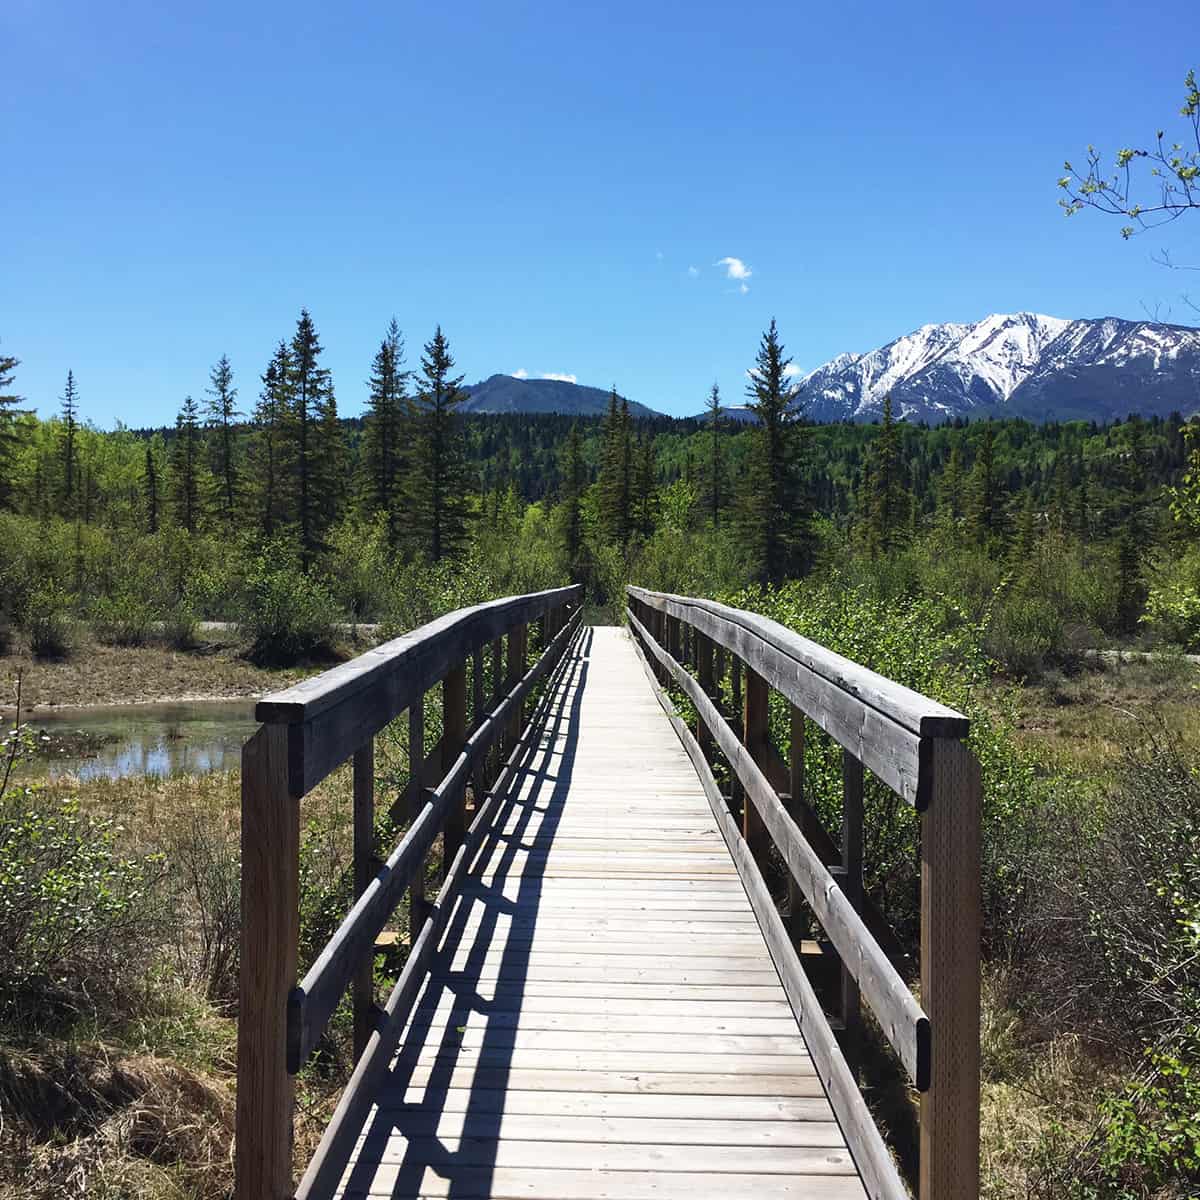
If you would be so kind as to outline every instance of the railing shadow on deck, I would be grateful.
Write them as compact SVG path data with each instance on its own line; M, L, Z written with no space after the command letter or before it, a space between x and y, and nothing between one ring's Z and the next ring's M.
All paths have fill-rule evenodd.
M553 842L571 783L580 725L580 708L593 635L586 629L576 647L567 654L548 693L552 701L520 768L480 850L472 876L490 867L495 877L489 886L477 880L464 884L454 916L395 1063L379 1091L397 1097L397 1105L377 1111L363 1137L346 1188L349 1194L367 1193L394 1133L404 1136L406 1147L392 1191L395 1197L413 1195L425 1170L434 1169L448 1182L447 1197L490 1195L499 1132L517 1034L516 1025L529 967L543 876L530 862L520 872L517 899L505 899L504 884L521 854L538 853ZM456 1150L444 1145L431 1146L437 1139L437 1126L461 1060L460 1027L468 1027L472 1015L487 1018L498 1012L513 1014L513 1024L486 1022L475 1062ZM515 921L510 925L494 980L478 980L488 954L495 946L502 915L530 917L528 935ZM445 1021L427 1079L415 1084L412 1078L435 1030L434 1017ZM400 1104L406 1090L421 1088L420 1103ZM533 840L526 842L524 835L537 814L544 814ZM448 964L466 948L466 959L451 971ZM443 1019L436 1010L449 997L453 1003ZM519 814L513 828L505 830L513 813ZM474 932L466 925L479 916Z

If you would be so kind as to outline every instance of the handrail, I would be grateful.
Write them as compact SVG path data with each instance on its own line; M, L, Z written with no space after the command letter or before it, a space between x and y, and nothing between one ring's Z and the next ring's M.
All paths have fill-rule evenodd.
M526 699L535 683L560 660L581 623L582 587L574 586L486 603L450 614L319 676L261 700L255 712L263 724L242 749L242 917L235 1164L235 1198L281 1200L292 1195L291 1140L295 1073L308 1057L348 985L353 984L357 1068L336 1112L343 1116L364 1101L351 1091L366 1069L378 1069L382 1047L393 1043L403 1023L496 794L519 757ZM302 981L297 985L300 799L348 757L354 760L354 855L356 902ZM409 827L384 864L374 862L374 736L407 708L411 717ZM375 941L407 889L413 898L412 944L408 962L384 1011L375 1008L372 970ZM440 745L441 782L424 790L423 711L425 692L441 681L444 730ZM424 862L439 832L443 834L443 887L434 905L423 901ZM484 709L484 648L491 643L495 699ZM540 623L539 658L527 669L527 634L531 621ZM489 750L501 746L501 777L488 785ZM346 1137L344 1121L336 1114L321 1148ZM467 783L474 783L476 810L470 832L465 829ZM468 658L474 673L474 713L468 723L466 673ZM329 1174L322 1149L306 1177ZM507 641L507 672L501 681L501 638Z
M970 727L965 717L756 615L706 601L630 587L628 620L649 672L683 690L697 712L696 737L681 723L661 686L658 695L695 762L839 1120L856 1138L858 1165L872 1197L905 1196L882 1137L863 1105L853 1074L860 989L921 1094L919 1188L920 1200L967 1200L978 1195L979 1046L980 802L979 765L962 742ZM921 1005L915 999L861 919L862 772L865 765L921 813ZM795 884L828 936L841 967L840 1016L844 1032L840 1049L762 878L767 837L775 843ZM841 865L830 870L804 834L820 826L804 795L803 747L805 720L811 719L843 747L844 810ZM777 757L770 743L766 713L769 687L781 693L793 705L789 793L777 792L764 771ZM740 833L727 800L717 790L703 748L715 744L730 764L734 785L733 807L741 807ZM743 702L742 731L734 731L718 706L726 653L735 703ZM789 913L796 914L798 901L789 888Z

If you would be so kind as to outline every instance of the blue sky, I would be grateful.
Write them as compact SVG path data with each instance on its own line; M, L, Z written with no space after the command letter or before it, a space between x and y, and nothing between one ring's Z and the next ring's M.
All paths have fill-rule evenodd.
M6 181L0 192L0 349L21 359L17 387L43 414L55 409L68 366L77 374L84 415L101 426L168 423L186 392L201 396L211 363L228 352L248 409L273 346L307 305L317 322L345 415L361 412L370 360L393 314L407 336L410 362L440 321L469 382L495 372L563 373L677 414L697 412L713 379L736 400L762 328L774 315L796 364L809 370L844 350L866 350L922 324L1025 309L1063 316L1145 316L1144 304L1184 322L1186 279L1149 261L1158 248L1200 261L1200 221L1122 243L1112 218L1060 215L1054 183L1065 158L1144 139L1175 118L1188 65L1200 65L1200 39L1177 3L838 4L326 3L66 3L61 0L6 0L0 11L5 59L0 138Z

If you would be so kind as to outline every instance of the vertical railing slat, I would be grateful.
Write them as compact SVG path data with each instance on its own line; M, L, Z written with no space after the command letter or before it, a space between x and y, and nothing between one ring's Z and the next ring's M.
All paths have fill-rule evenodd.
M353 760L353 841L354 894L356 899L365 891L375 872L374 837L374 740L373 736L355 754ZM368 954L359 965L353 981L353 1045L356 1058L363 1053L375 1022L376 1010L374 990L374 957Z
M842 749L843 813L841 842L842 856L840 882L842 889L857 911L862 908L863 836L863 764L850 751ZM840 1015L843 1025L841 1041L844 1055L851 1069L856 1075L861 1055L860 1036L861 1010L860 989L855 979L843 962L840 973Z
M462 663L450 671L443 681L443 746L442 766L445 771L455 762L461 752L466 739L467 723L466 666ZM442 874L444 878L465 837L465 793L455 801L448 814L443 833L443 851Z

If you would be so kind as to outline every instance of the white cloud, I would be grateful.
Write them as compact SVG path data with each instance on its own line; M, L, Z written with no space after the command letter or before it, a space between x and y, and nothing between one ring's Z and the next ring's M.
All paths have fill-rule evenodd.
M737 257L727 256L717 261L714 265L726 268L726 278L734 280L748 280L752 275L752 270L744 261ZM743 291L749 289L743 287Z
M528 371L524 368L520 368L512 372L512 377L514 378L523 380L528 378Z
M552 372L546 372L540 376L544 379L574 384L577 382L577 377L573 374Z
M695 266L689 266L687 269L687 273L690 278L697 278L700 273L700 269Z
M740 284L738 291L743 295L747 294L749 290L749 286L744 282Z
M784 369L783 373L785 377L792 378L803 375L803 369L795 363L789 363Z

